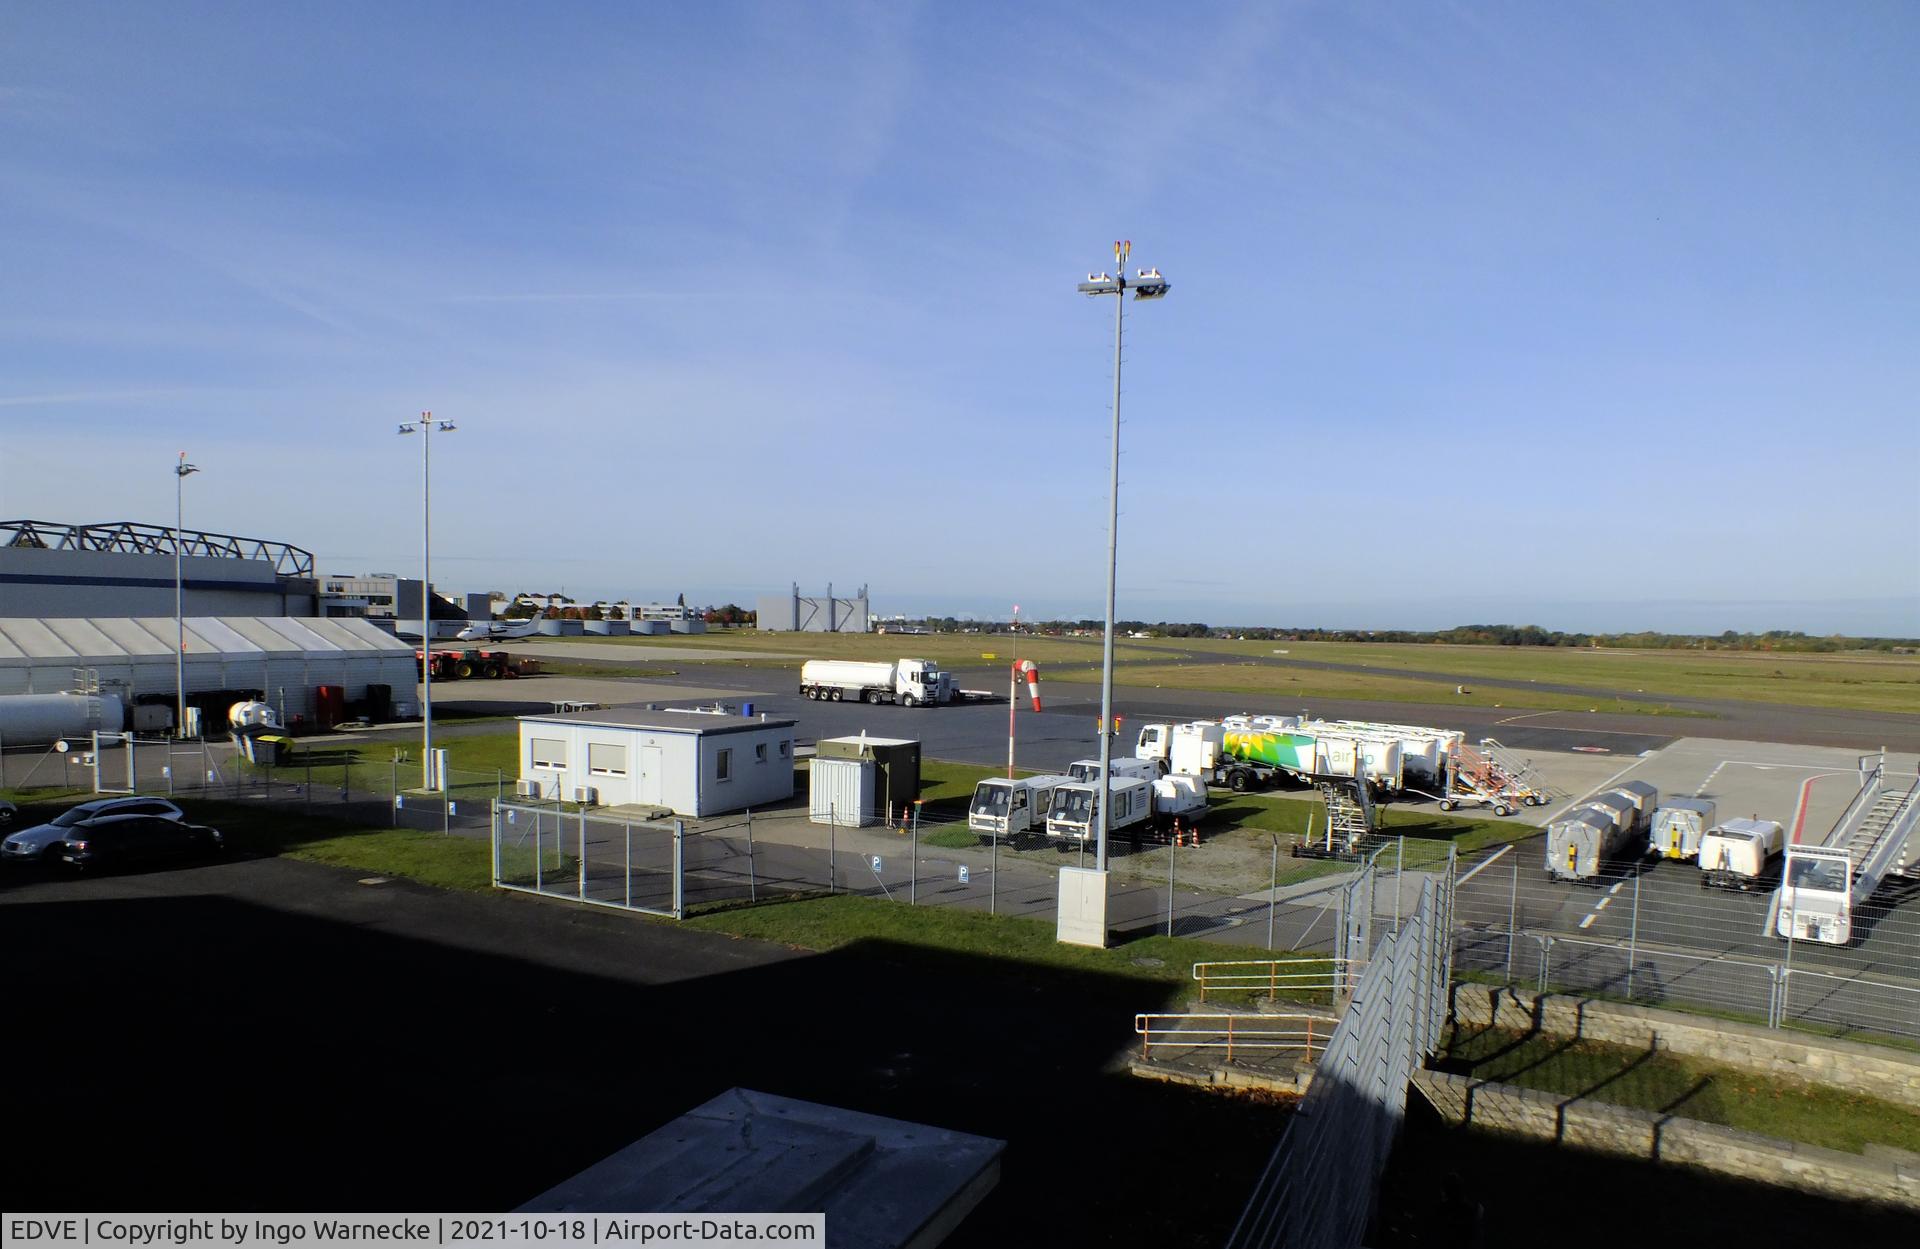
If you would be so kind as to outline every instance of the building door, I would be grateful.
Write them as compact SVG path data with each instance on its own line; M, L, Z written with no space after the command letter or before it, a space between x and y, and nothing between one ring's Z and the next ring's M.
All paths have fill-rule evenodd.
M637 750L638 777L635 799L638 803L646 805L664 805L662 780L663 764L662 759L663 753L661 747L642 745Z

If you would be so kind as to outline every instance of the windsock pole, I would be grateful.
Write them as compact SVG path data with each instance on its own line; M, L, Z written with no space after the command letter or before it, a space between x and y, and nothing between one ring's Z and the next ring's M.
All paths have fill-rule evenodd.
M1038 688L1038 668L1032 661L1020 660L1012 664L1010 670L1009 705L1009 748L1007 774L1009 780L1013 779L1015 768L1016 717L1019 680L1025 675L1034 711L1039 712L1042 708Z

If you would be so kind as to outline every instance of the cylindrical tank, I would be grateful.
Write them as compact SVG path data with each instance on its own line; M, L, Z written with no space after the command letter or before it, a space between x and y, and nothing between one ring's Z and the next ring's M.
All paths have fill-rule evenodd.
M85 738L93 731L119 732L125 725L125 712L119 696L109 694L93 695L69 693L0 695L0 743L8 746L47 744L63 738Z

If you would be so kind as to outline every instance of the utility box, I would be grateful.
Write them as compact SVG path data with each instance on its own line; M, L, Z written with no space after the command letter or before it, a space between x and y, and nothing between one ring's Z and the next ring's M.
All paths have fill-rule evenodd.
M858 827L874 823L876 816L875 785L877 766L872 760L815 757L810 765L810 818L813 823Z
M875 765L874 799L882 812L897 815L903 806L909 806L919 797L920 783L921 743L916 740L883 738L867 736L851 736L818 740L816 759L858 759L870 761Z

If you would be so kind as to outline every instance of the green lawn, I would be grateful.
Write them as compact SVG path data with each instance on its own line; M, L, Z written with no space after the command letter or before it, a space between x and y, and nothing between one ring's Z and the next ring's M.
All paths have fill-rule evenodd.
M1872 1142L1920 1152L1920 1117L1912 1109L1817 1084L1804 1084L1673 1054L1568 1038L1495 1030L1476 1032L1455 1030L1436 1065L1446 1070L1550 1093L1642 1109L1856 1153Z
M1615 698L1550 692L1513 687L1469 687L1465 693L1456 693L1456 684L1387 674L1352 673L1240 661L1218 661L1204 658L1189 662L1126 666L1116 670L1116 682L1125 686L1201 690L1241 693L1290 710L1311 708L1312 701L1326 699L1367 700L1572 711L1603 711L1650 715L1694 714L1642 697ZM1055 679L1073 682L1096 682L1099 671L1075 669L1058 674Z
M651 648L671 652L674 648L722 651L754 666L796 667L807 658L885 660L909 657L930 659L956 670L1009 664L1025 658L1041 666L1043 689L1048 665L1098 665L1101 659L1101 640L1012 635L932 634L928 635L830 634L728 630L696 635L556 638L541 638L541 642L591 643L631 646L639 659ZM1154 653L1133 642L1116 645L1116 658L1152 658Z
M1174 655L1255 657L1362 665L1387 677L1412 671L1570 685L1614 692L1625 698L1657 703L1662 696L1712 698L1868 710L1920 712L1920 656L1893 656L1878 652L1819 654L1477 646L1443 644L1197 640L1161 639L1132 644ZM1486 691L1495 699L1512 691Z

